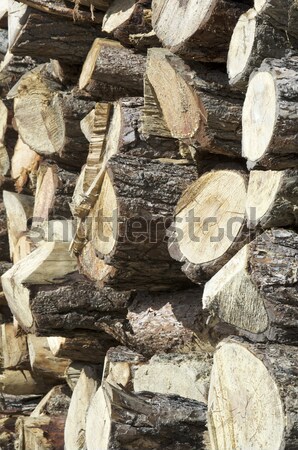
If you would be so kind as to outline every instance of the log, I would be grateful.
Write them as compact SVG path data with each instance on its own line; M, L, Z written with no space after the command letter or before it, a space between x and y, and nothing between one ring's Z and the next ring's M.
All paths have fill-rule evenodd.
M82 166L86 159L88 152L88 142L85 138L80 128L80 121L93 107L94 103L88 100L80 98L72 92L60 92L61 85L51 78L47 73L48 65L43 65L25 75L19 82L11 95L15 97L14 102L15 119L19 133L23 141L33 150L42 156L45 155L57 160L62 167L67 169L76 170Z
M4 103L0 99L0 175L3 176L7 175L8 172L10 168L10 162L8 153L5 144L5 136L7 128L8 115L8 111Z
M83 64L90 47L95 38L100 36L101 34L96 25L91 25L90 22L85 24L78 24L73 21L73 17L66 19L59 17L36 10L21 4L18 4L22 6L21 14L17 17L15 23L9 26L12 32L9 38L9 49L11 53L21 56L29 56L33 58L54 59L62 60L62 62L77 65ZM49 4L46 0L43 0L43 3ZM88 17L91 17L91 13L88 13ZM11 13L8 15L10 20Z
M116 270L112 277L106 280L106 284L122 290L129 289L151 289L158 290L187 285L187 280L180 270L180 264L174 262L170 257L167 249L166 234L177 201L182 192L196 177L195 167L179 163L179 160L165 163L157 160L153 161L143 158L135 158L127 156L117 155L110 159L107 165L107 170L99 196L92 213L92 219L89 223L92 235L92 241L98 256L102 256L106 264L113 266Z
M113 447L127 450L134 447L153 448L157 450L178 448L184 450L191 448L195 450L204 449L204 441L206 414L206 406L194 400L184 399L178 396L169 396L158 394L135 394L129 393L122 389L104 382L91 401L87 416L86 439L88 450L106 450Z
M3 0L0 7L0 28L3 29L7 29L8 25L7 23L8 9L8 0Z
M142 95L143 91L143 76L145 69L146 57L122 46L119 42L110 40L97 38L93 43L82 69L79 81L79 88L87 92L98 101L113 101L126 96Z
M265 15L269 19L273 26L280 29L287 30L289 21L289 9L294 0L286 0L286 2L282 2L279 0L254 0L254 7L257 13Z
M206 284L203 296L203 305L213 314L225 322L237 327L240 334L247 336L252 340L257 342L268 341L297 345L298 314L295 302L297 295L298 278L296 273L298 246L298 235L294 231L283 229L273 229L265 232L241 250Z
M198 142L203 150L239 158L241 154L241 116L243 101L242 94L231 90L226 73L209 65L195 64L192 69L179 57L164 49L149 49L146 75L153 88L167 125L173 137L179 139L188 144Z
M38 168L41 162L41 156L39 155L23 142L19 136L16 144L11 161L11 169L10 173L15 182L15 187L17 192L20 193L24 190L28 190L32 192L36 187L36 176Z
M220 345L214 356L214 364L211 375L211 382L208 403L208 426L212 450L231 449L249 449L260 450L265 448L276 449L283 448L294 449L297 445L297 369L297 348L277 345L253 345L234 339L230 339Z
M48 344L50 349L54 356L61 358L66 358L70 359L74 361L83 361L87 363L96 364L103 362L106 352L106 348L99 337L88 336L84 337L77 336L79 337L68 338L55 336L56 337L48 337Z
M298 138L296 114L297 110L295 89L291 88L298 78L298 56L294 57L279 59L266 59L250 80L244 104L242 121L243 128L242 154L247 160L248 169L263 168L277 170L292 168L296 168L298 164L297 160Z
M93 370L99 371L99 379L101 379L102 371L102 365L96 365L98 366L87 364L84 362L73 362L67 369L65 373L65 375L66 381L71 390L74 391L76 384L77 384L81 374L82 370L83 370L87 367L91 368Z
M263 228L297 226L298 222L298 193L297 188L298 170L288 170L280 171L252 171L250 175L247 195L246 208L246 214L248 218L250 227L255 227L259 226Z
M247 177L244 172L237 170L215 170L206 173L193 183L183 193L177 204L173 223L171 227L168 245L170 254L174 259L183 263L182 270L194 283L201 283L212 277L241 247L245 245L249 237L246 225L245 206L247 191Z
M7 223L7 219L5 206L3 202L2 195L0 197L0 248L1 260L6 261L4 260L9 261L10 259L10 250L8 236Z
M64 437L65 439L65 450L80 450L86 448L86 441L85 436L87 412L91 401L99 386L100 374L96 368L89 366L85 366L81 372L79 379L74 389L68 411L65 427Z
M298 16L298 6L297 1L293 0L290 3L289 17L288 28L289 39L291 43L293 48L296 49L298 48L298 34L296 25Z
M18 370L30 370L30 365L29 356L27 342L27 338L25 334L17 335L13 324L11 323L1 324L1 351L3 360L2 365L3 369Z
M66 385L57 385L52 388L45 397L44 396L29 416L33 417L50 416L50 417L57 416L66 416L70 404L71 392L70 388Z
M226 61L228 46L234 28L240 15L248 8L249 2L218 0L208 0L203 2L196 0L181 3L179 0L153 0L152 5L152 20L153 28L164 47L168 48L173 52L181 55L186 59L221 63Z
M64 450L64 438L63 433L65 422L65 416L55 416L51 417L47 416L35 417L22 417L20 416L17 421L16 426L17 438L16 442L17 448L23 448L24 444L26 449L51 450Z
M111 1L112 0L80 0L79 6L80 5L89 6L93 12L94 15L94 7L96 10L105 11L109 8ZM76 3L76 0L70 0L72 3Z
M236 88L246 92L249 78L252 72L261 65L262 61L266 58L282 58L285 54L286 49L289 45L286 31L274 28L264 14L258 14L253 8L241 15L234 30L230 43L227 61L227 68L230 84Z
M36 377L36 375L30 371L21 369L23 370L3 370L0 375L0 385L2 393L6 394L15 395L23 395L44 394L48 392L50 385L45 381L40 378Z
M5 29L1 29L0 27L0 61L4 61L3 60L6 54L8 47L8 31Z
M103 20L102 30L107 33L112 34L115 38L125 45L130 46L131 44L130 36L137 34L145 34L152 31L151 18L151 1L145 0L114 0L107 11Z
M0 64L0 94L2 98L5 98L8 93L12 88L20 79L26 72L31 70L37 66L37 62L29 56L16 56L8 51L5 56L3 61Z

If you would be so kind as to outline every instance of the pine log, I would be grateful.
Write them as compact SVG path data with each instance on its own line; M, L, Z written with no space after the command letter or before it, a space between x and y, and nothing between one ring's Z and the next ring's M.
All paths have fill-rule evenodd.
M13 54L21 56L29 56L33 58L48 58L57 59L70 64L82 64L85 59L91 45L95 38L101 35L96 24L94 26L89 23L83 24L78 24L73 21L73 16L67 19L36 10L21 4L18 1L13 3L21 5L21 13L10 27L11 33L9 37L9 49ZM48 5L48 1L43 0L43 3ZM9 12L9 20L11 16L11 12ZM91 17L91 13L88 13L88 17Z
M88 142L85 138L80 128L80 121L93 107L94 103L88 100L80 98L73 92L60 92L61 85L54 80L47 72L49 66L43 65L25 75L19 82L11 95L15 97L14 102L15 119L20 136L25 143L33 150L42 156L45 155L57 160L62 167L69 168L75 170L83 165L86 159L88 151Z
M241 118L243 99L242 94L231 90L226 73L220 69L215 69L211 65L193 64L193 70L179 57L164 49L149 49L146 75L154 90L166 123L173 137L188 143L198 142L203 150L235 157L239 157L241 153Z
M93 397L87 416L86 441L88 450L107 450L111 448L118 448L122 450L127 450L133 448L153 448L157 450L170 450L176 449L183 450L194 449L204 449L204 441L206 414L205 405L194 400L184 399L178 396L170 396L146 393L136 395L125 391L119 386L113 386L105 381Z
M298 288L297 266L298 244L298 235L294 231L283 229L273 229L266 232L247 245L228 262L206 285L203 297L204 307L223 321L237 327L239 332L257 342L268 341L298 345L297 333L298 327L298 314L296 303Z
M279 59L266 59L250 80L243 108L243 130L242 153L247 160L248 169L263 167L267 169L277 170L298 167L298 138L297 103L298 56L287 58Z
M212 352L219 339L229 335L230 329L213 325L211 320L207 327L206 325L209 313L203 311L201 302L202 294L201 288L195 288L176 292L162 293L138 293L133 302L128 307L127 319L125 325L119 322L105 326L105 331L123 345L147 357L151 357L155 354L166 353L188 353L192 351L200 353Z
M65 442L65 450L81 450L86 449L86 441L85 436L87 412L91 401L99 386L100 375L98 370L94 367L86 366L82 370L78 381L73 391L65 425L65 430L64 434Z
M61 358L66 358L70 359L74 361L82 361L93 364L98 364L103 362L106 352L106 348L99 337L98 338L93 336L87 337L79 337L81 336L70 338L60 337L54 336L56 337L48 337L48 344L50 349L54 356Z
M261 65L262 61L266 58L282 58L285 54L285 50L289 45L286 31L274 28L264 14L258 14L254 9L250 9L240 17L234 30L230 44L227 62L227 68L230 84L236 88L245 91L247 87L249 78L252 72Z
M184 191L176 207L174 221L171 227L168 245L171 256L178 261L183 263L182 270L193 282L200 283L211 277L247 242L248 236L245 217L245 206L247 191L247 177L244 172L233 170L216 170L204 174Z
M196 171L194 166L182 164L178 161L167 162L153 161L143 158L135 158L127 156L117 155L109 160L106 173L100 194L92 212L92 224L88 217L91 239L98 255L103 257L105 263L117 268L113 276L106 280L106 284L122 290L129 289L152 289L157 290L187 285L187 280L180 270L180 265L171 259L167 250L166 231L171 221L175 206L182 192L196 177Z
M28 354L27 338L25 334L17 335L13 324L11 323L1 324L1 351L3 360L2 367L5 369L15 370L30 369L29 352Z
M8 93L11 89L19 80L26 72L31 70L37 66L37 62L29 56L16 56L8 51L0 65L0 97L5 98Z
M183 2L176 0L153 0L152 5L152 18L153 28L164 47L169 48L172 52L180 54L186 59L202 61L222 62L226 61L228 46L234 28L240 15L247 9L249 2L222 0L206 0L203 4L198 0Z
M296 449L298 444L297 395L298 384L297 373L297 363L298 351L296 347L273 345L252 345L234 339L230 339L220 345L215 354L212 372L208 403L208 426L212 450L252 449L256 450L271 449Z
M298 187L297 189L298 174L298 170L271 171L252 171L250 174L246 205L246 214L248 218L250 227L260 226L263 228L298 226Z
M25 449L52 450L64 450L64 433L63 433L65 422L65 416L55 416L51 417L47 416L35 417L22 417L20 416L17 421L16 426L17 439L16 442L17 448Z
M126 96L142 95L143 91L143 75L145 71L145 67L146 57L122 46L119 42L105 39L98 38L94 41L83 66L79 81L79 88L86 91L95 98L100 101L113 101Z
M30 415L31 417L50 416L66 416L70 404L71 390L66 384L54 386L45 397L44 396L34 409Z
M151 18L151 1L147 0L114 0L104 16L102 30L107 33L112 34L114 37L125 45L130 46L131 44L130 35L141 34L146 34L152 31Z
M36 187L36 176L38 168L41 162L41 156L34 151L30 149L30 147L25 144L19 136L16 144L11 161L11 177L14 179L17 192L20 193L24 190L28 190L32 192Z

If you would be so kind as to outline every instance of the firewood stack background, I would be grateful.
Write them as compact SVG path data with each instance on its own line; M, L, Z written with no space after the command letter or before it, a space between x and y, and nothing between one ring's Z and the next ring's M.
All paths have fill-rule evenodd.
M0 412L0 448L24 450L266 450L298 450L298 4L297 0L39 0L1 0L0 9L0 306L1 331Z

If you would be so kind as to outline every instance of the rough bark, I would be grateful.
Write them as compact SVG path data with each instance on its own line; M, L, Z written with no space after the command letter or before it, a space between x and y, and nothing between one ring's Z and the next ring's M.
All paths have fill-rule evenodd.
M8 31L0 28L0 61L3 61L4 58L8 48Z
M293 48L296 49L298 48L298 37L297 26L296 26L298 18L298 4L296 0L292 0L289 13L289 18L288 29L289 39L291 43Z
M11 169L10 173L15 182L15 187L17 192L20 193L24 190L25 191L33 192L36 187L36 177L38 168L41 162L41 156L32 150L19 137L16 144L14 148L14 152L11 161Z
M297 335L298 323L298 313L296 303L298 288L298 279L296 271L297 266L298 236L294 231L283 229L273 229L264 233L244 248L229 261L206 285L203 297L204 307L225 322L237 327L238 331L252 340L257 342L268 341L298 345Z
M251 345L246 342L230 339L220 345L215 354L208 401L208 426L212 450L233 449L249 449L260 450L269 448L273 450L282 448L291 450L296 448L298 444L297 397L297 361L298 351L296 347L273 345Z
M48 344L54 356L61 358L66 358L70 359L74 361L82 361L93 364L98 364L103 361L105 356L106 350L106 346L102 344L102 339L91 336L82 337L78 336L78 337L69 338L55 337L48 337Z
M17 440L16 444L19 449L31 449L38 448L38 450L64 450L64 436L63 432L65 423L65 416L55 416L51 417L47 416L43 416L39 417L19 417L16 424Z
M277 0L254 0L254 6L258 14L262 14L267 17L274 27L283 30L287 30L289 21L289 10L294 0L287 0L283 1Z
M1 260L4 260L9 261L10 259L10 252L8 236L7 223L7 219L5 206L1 197L0 204L0 248Z
M2 98L5 98L8 93L11 89L20 79L26 72L31 70L37 66L37 62L29 56L16 56L9 52L8 51L0 67L0 94Z
M113 101L126 96L142 95L143 91L143 75L145 71L145 67L146 57L122 46L119 42L105 39L96 39L92 45L82 69L79 82L79 88L86 91L99 101Z
M181 2L177 0L153 0L152 5L152 16L153 28L163 45L171 50L172 52L177 53L187 59L202 61L222 62L226 61L228 47L233 30L239 17L245 10L248 6L249 2L234 1L225 0L205 1L203 5L197 0L185 2Z
M297 103L298 56L279 59L266 59L250 80L243 109L243 131L242 154L247 160L248 169L263 168L277 170L298 167L298 162Z

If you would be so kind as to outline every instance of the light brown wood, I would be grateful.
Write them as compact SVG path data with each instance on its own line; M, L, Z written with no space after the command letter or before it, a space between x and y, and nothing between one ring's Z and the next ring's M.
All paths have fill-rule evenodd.
M27 339L26 335L22 334L17 336L13 323L1 324L1 351L3 360L2 367L5 369L17 370L20 369L30 369L29 354L28 352Z

